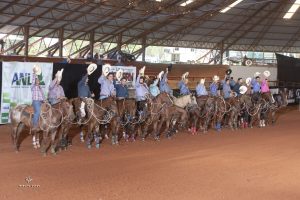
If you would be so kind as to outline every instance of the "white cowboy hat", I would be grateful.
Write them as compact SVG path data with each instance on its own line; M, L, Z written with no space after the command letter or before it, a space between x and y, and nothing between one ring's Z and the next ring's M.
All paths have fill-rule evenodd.
M57 71L56 75L55 75L58 81L61 81L62 77L62 74L64 69L60 69L62 70Z
M271 75L270 71L267 70L263 72L264 76L267 78Z
M248 86L251 84L252 79L253 78L249 77L248 78L247 77L245 81Z
M146 66L142 67L139 71L139 74L144 75L145 70Z
M255 72L254 75L254 77L256 77L260 75L262 73L258 72Z
M246 86L242 86L239 88L240 94L245 94L247 91L247 87Z
M164 71L162 71L158 74L157 78L158 76L159 80L161 80L164 73Z
M205 83L205 78L201 78L203 79L200 79L200 83L203 84Z
M37 76L41 75L42 71L40 66L36 64L35 64L33 68L33 72L37 75L39 75Z
M122 78L123 76L123 71L124 70L120 69L116 72L116 77L119 82Z
M90 75L97 69L97 65L93 63L89 65L87 69L87 71L88 75Z
M104 64L102 67L102 74L105 76L109 75L108 74L111 70L111 65L109 64Z
M185 72L182 76L182 79L187 79L188 75L189 77L189 72Z
M218 81L219 80L219 76L215 75L214 74L213 79L214 81Z

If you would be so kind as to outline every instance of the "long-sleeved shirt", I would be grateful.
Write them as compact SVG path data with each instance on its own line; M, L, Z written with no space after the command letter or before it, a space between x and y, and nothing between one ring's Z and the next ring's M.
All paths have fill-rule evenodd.
M115 80L114 83L114 84L116 91L116 97L121 97L128 98L129 94L128 93L128 89L126 85L118 84L117 85Z
M31 89L32 93L32 100L43 101L45 100L45 98L44 94L40 85L36 85L35 80L36 82L36 78L38 78L36 74L33 74L32 81Z
M49 89L48 98L57 99L61 97L65 97L65 94L63 89L61 85L57 84L56 85L57 79L56 77L50 84Z
M232 90L235 85L237 83L232 79L230 79L230 83L229 83Z
M224 100L225 99L226 99L230 98L231 90L230 84L228 84L224 81L222 81L223 87Z
M218 86L217 83L213 82L210 86L210 92L212 96L217 96L218 95L217 90L218 90Z
M254 93L259 92L260 92L260 84L257 80L253 79L251 82L252 88Z
M266 80L263 80L261 86L261 92L264 93L270 92L269 86Z
M88 75L85 75L78 83L78 96L81 97L91 97L91 92L89 87L87 83L86 82L86 81L88 77Z
M233 88L233 91L238 95L240 95L240 89L241 85L238 83L236 83Z
M190 91L187 85L187 84L184 83L182 79L178 84L179 89L180 91L180 95L189 95L190 93Z
M140 81L140 75L138 75L136 82L136 87L135 85L136 89L136 97L145 97L147 93L148 94L149 94L149 90L147 85L145 83L141 84Z
M162 81L161 79L160 83L159 87L160 85L160 90L161 92L165 92L169 94L172 93L172 90L167 82L167 78L168 72L166 72L163 76Z
M196 92L197 96L209 95L208 94L208 93L204 85L204 84L199 83L196 87Z
M160 94L160 91L157 85L158 85L158 83L159 79L158 79L154 80L154 81L150 86L149 90L150 90L151 95L155 97Z
M101 86L100 96L110 96L115 92L115 88L113 82L109 80L103 75L102 74L98 80L98 83L102 85Z

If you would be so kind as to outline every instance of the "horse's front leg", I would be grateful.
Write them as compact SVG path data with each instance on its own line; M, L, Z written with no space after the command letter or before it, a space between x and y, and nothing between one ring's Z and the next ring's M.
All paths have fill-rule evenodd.
M57 142L55 142L56 135L58 130L55 128L54 129L50 131L51 137L51 142L50 140L51 148L50 146L51 150L51 153L54 155L56 155L56 152Z
M19 145L18 141L19 143L19 138L22 131L24 127L24 124L23 123L19 123L16 127L13 128L12 137L13 144L16 152L19 152L20 143Z
M41 153L44 155L42 156L46 156L48 147L49 147L49 139L48 141L49 137L48 139L49 135L49 130L44 130L43 133L43 138L42 142Z

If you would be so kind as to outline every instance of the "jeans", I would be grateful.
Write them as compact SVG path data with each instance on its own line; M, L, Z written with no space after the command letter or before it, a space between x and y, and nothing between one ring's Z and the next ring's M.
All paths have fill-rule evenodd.
M60 102L59 101L59 100L55 98L49 98L48 100L51 105L53 105Z
M34 109L33 123L33 127L36 128L38 128L38 125L40 114L42 102L38 100L33 100L32 105Z

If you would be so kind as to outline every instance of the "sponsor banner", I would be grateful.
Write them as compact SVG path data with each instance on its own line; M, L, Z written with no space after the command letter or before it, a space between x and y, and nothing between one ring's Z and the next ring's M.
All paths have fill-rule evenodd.
M48 87L50 84L52 77L53 63L42 63L20 62L2 62L2 83L1 106L1 117L0 122L1 124L9 122L9 112L10 108L15 106L19 104L31 104L32 100L31 91L32 77L33 69L34 65L38 65L42 68L42 73L39 78L41 79L40 84L44 92L45 96L47 95L48 91Z
M120 77L116 76L118 80L117 83L119 83L121 78L124 77L127 79L127 85L129 89L133 89L135 88L136 76L136 67L132 66L111 66L110 68L110 72L114 72L115 73L119 70L121 69L123 72ZM103 70L105 70L104 68Z

